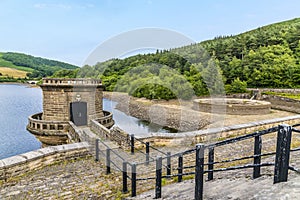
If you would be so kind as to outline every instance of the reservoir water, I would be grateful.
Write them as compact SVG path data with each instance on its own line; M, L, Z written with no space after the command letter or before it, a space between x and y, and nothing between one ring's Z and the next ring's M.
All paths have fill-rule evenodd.
M41 147L41 143L32 135L26 130L26 126L28 122L28 116L42 111L42 92L40 88L32 88L25 85L7 84L0 84L0 159L8 157L30 151L35 150Z
M42 112L42 90L37 87L32 88L25 85L11 84L0 84L0 159L1 159L41 148L41 143L31 134L25 129L28 122L28 116L37 113ZM170 129L129 116L122 112L115 109L116 103L107 99L103 99L103 106L104 110L113 112L116 127L117 126L131 134L140 135L144 135L151 132L177 132L174 130Z

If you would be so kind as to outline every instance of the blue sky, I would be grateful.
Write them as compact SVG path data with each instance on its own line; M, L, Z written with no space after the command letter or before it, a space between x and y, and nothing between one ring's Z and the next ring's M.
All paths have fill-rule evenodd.
M146 27L159 28L173 30L185 35L198 42L208 39L214 38L215 36L236 34L272 23L300 17L300 4L299 0L206 0L94 0L0 0L0 14L1 20L0 25L0 51L14 51L63 61L81 66L90 53L99 45L114 36L124 32Z

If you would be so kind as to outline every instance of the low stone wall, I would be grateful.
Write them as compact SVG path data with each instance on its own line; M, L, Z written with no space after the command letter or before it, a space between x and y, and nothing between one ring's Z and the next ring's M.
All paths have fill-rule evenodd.
M292 99L284 97L277 96L271 95L263 95L262 94L261 99L265 101L269 101L271 103L271 107L274 109L282 110L290 112L292 112L300 114L300 101L295 99Z
M193 109L203 112L210 113L217 113L233 115L256 115L269 114L270 112L271 106L270 102L254 100L235 98L213 98L209 99L205 98L206 99L195 99L193 102Z
M56 145L66 144L68 140L67 133L68 128L69 130L69 124L68 122L60 121L50 121L42 120L43 116L43 113L38 113L30 116L29 115L27 129L29 131L37 137L43 144L43 146Z
M144 142L150 142L151 145L158 146L168 146L187 145L187 146L205 141L236 136L242 135L254 132L260 130L266 129L277 126L280 124L289 124L291 125L300 123L300 115L295 115L295 116L266 120L261 121L235 125L219 128L214 128L195 131L190 132L170 133L150 133L148 137L140 137L138 138ZM111 130L107 129L96 121L95 120L92 124L91 130L101 138L109 139L117 143L121 147L126 149L129 148L130 142L130 135L124 131L119 128L115 127ZM135 145L138 146L145 146L136 140Z
M295 113L300 114L300 100L292 99L284 97L272 95L259 95L259 100L267 101L271 103L271 108L274 109L286 111ZM296 94L300 94L300 89L259 89L263 92L270 91L270 92L287 93ZM227 97L233 98L250 99L252 95L248 94L234 94ZM257 90L258 89L253 89L253 91Z
M115 142L116 143L121 147L125 149L129 148L130 142L130 135L121 129L117 127L113 127L112 129L108 129L101 124L97 121L95 120L91 120L91 130L99 137L103 139L108 139Z
M106 138L110 138L110 130L108 129L97 121L95 120L91 120L90 125L91 130L95 133L101 138L106 139Z
M256 91L258 90L262 92L270 92L283 93L298 94L300 94L300 89L281 89L265 88L258 88L260 89L254 88L249 88L246 90L252 91Z
M111 131L111 132L110 136L112 140L116 142L117 144L123 148L128 149L130 146L130 135L118 127L114 127Z
M80 135L81 131L73 122L69 121L68 139L68 143L72 143L81 142Z
M65 160L70 159L87 156L89 153L87 149L89 145L86 143L76 143L72 144L69 144L57 146L52 146L29 152L11 157L0 160L0 180L6 180L12 177L18 176L43 167L53 163Z
M260 130L266 129L277 126L280 124L289 124L291 125L300 123L300 115L292 116L281 118L266 120L244 124L235 125L219 128L215 128L196 131L191 132L175 133L151 133L150 137L141 139L145 142L147 141L154 145L163 146L189 145L203 142L204 141L212 140L229 137L247 134Z

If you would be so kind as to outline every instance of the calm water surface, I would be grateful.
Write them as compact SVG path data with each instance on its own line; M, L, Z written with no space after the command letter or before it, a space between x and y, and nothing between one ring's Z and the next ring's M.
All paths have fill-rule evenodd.
M134 117L128 115L116 109L115 108L117 104L117 102L112 101L105 98L103 100L103 107L104 109L113 113L113 117L115 121L115 126L117 126L128 133L138 135L147 135L148 133L159 132L169 133L171 132L173 133L178 131L167 127L163 127L159 125L154 123L150 123L147 121L141 120Z
M42 111L42 93L41 89L37 88L32 88L25 86L27 85L0 84L0 159L38 149L41 147L41 143L32 135L26 130L26 126L28 122L28 116Z
M28 122L28 116L37 113L42 112L42 90L39 88L32 88L25 85L7 84L0 84L0 159L1 159L41 148L41 143L31 134L25 129ZM151 132L177 132L174 130L170 129L129 116L122 112L115 109L117 103L104 98L103 103L104 109L113 113L116 126L118 126L122 129L131 134L140 135L145 135Z

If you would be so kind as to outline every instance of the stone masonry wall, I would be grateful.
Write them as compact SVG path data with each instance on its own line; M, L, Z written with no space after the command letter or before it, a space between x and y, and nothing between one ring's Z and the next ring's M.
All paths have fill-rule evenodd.
M0 160L0 180L6 180L12 177L18 176L43 167L50 164L68 159L76 158L81 157L87 156L89 153L87 149L89 145L86 143L75 143L71 144L56 146L52 146L29 152L11 157Z
M149 137L140 138L138 139L146 142L150 142L151 145L158 146L174 146L186 144L187 146L209 140L229 137L242 135L254 132L260 130L262 130L277 126L280 124L287 124L292 125L300 123L300 115L291 116L282 118L273 119L256 122L241 124L218 128L207 129L189 132L173 133L151 133ZM95 133L102 138L107 138L114 141L120 145L125 149L129 147L130 135L124 131L123 131L118 128L113 128L112 130L108 130L100 124L95 121L92 123L91 130ZM134 145L140 146L142 143L138 142Z
M259 100L267 101L271 103L271 107L272 109L276 109L286 111L300 114L300 100L293 99L279 96L271 95L260 95ZM298 94L300 93L300 89L259 89L262 91L281 92L289 93L294 94ZM248 99L252 98L250 94L234 94L227 97L233 98L237 98Z
M117 144L121 147L125 149L128 149L130 144L130 135L121 129L117 127L113 127L112 129L108 129L99 123L95 120L92 120L91 123L90 129L99 137L103 139L108 139L115 142Z
M277 96L271 95L262 95L261 98L261 100L267 101L271 103L271 107L274 109L277 109L291 112L298 113L299 115L300 111L300 101L295 99L292 99L284 97Z
M95 87L89 86L90 87L84 86L75 86L53 85L55 86L49 85L41 85L43 92L43 120L50 121L70 121L70 103L78 101L76 98L78 94L80 97L82 102L87 102L88 122L92 119L103 117L102 106L102 88L94 86Z
M189 145L203 142L204 141L209 140L229 137L242 135L255 132L255 131L262 130L277 126L281 124L287 124L292 125L300 123L300 115L291 116L282 118L273 119L256 122L235 125L219 128L215 128L196 131L183 133L152 133L150 137L144 139L144 141L148 141L153 144L161 146L173 146L185 144Z

